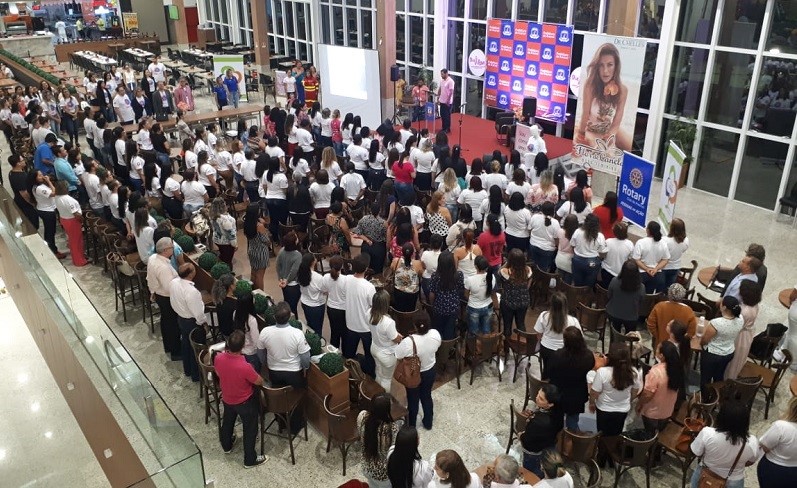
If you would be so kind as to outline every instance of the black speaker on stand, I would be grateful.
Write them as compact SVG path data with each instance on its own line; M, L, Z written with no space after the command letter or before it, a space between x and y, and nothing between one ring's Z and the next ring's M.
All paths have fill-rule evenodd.
M397 111L396 88L396 82L401 79L401 74L398 65L393 64L390 69L390 79L394 85L394 114L392 119L392 123L396 125L400 123L400 120Z
M535 117L536 114L537 100L535 97L524 97L522 105L522 114L524 119L529 123L531 123L531 119Z

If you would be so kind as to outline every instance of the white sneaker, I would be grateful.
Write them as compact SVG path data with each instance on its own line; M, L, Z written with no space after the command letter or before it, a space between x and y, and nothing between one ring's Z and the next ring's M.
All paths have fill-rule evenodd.
M244 465L244 468L247 469L255 467L264 464L269 459L268 456L263 455L259 455L256 459L254 463L250 465Z

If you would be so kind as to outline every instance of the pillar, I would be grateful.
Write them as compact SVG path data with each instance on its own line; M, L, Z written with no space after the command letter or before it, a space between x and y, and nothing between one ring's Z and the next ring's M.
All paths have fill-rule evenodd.
M187 48L189 44L188 33L185 12L185 5L184 0L173 0L172 4L177 7L179 14L179 20L173 22L174 30L177 44L179 48Z
M253 27L253 47L255 63L258 67L259 72L264 72L270 68L270 52L268 36L268 21L266 7L266 2L262 0L251 0L249 3L250 7L252 27Z
M396 63L396 0L384 0L377 2L376 23L376 48L379 53L380 64L379 69L382 106L382 119L392 118L394 114L394 106L395 94L393 88L393 84L390 80L390 67Z

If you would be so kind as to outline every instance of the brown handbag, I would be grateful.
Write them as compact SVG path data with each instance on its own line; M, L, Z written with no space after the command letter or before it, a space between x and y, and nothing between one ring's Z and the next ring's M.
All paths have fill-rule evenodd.
M705 425L705 421L703 419L690 417L684 419L682 431L676 444L676 449L682 453L686 453L690 452L690 445Z
M740 449L731 467L727 476L723 478L704 465L702 468L698 481L698 488L725 488L728 479L734 470L746 445L746 441L743 441Z
M417 348L413 337L410 336L413 346L413 355L398 359L394 373L394 379L403 385L407 388L414 388L418 387L421 381L421 373L420 369L421 365L419 356L417 354Z

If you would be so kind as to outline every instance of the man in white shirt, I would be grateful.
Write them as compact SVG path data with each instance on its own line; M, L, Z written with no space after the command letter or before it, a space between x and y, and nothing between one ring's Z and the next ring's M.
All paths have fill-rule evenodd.
M135 119L135 114L130 99L125 90L125 86L121 85L116 88L116 94L113 100L113 106L118 119L121 125L124 125L133 123Z
M272 387L277 387L291 386L295 388L306 388L306 383L303 371L310 366L310 348L302 331L293 327L288 324L292 312L288 303L283 301L276 304L275 309L275 320L277 325L270 327L266 327L260 332L257 348L266 350L267 363ZM295 435L301 430L305 423L301 412L297 411L291 419L291 433Z
M58 42L64 43L68 41L68 38L66 30L66 25L63 20L59 19L54 25L58 35Z
M352 263L353 276L346 284L346 318L347 332L343 344L343 356L350 359L355 359L360 340L362 342L365 355L361 365L365 373L374 376L375 372L375 363L370 351L372 340L369 323L369 313L372 303L372 299L376 292L375 287L364 277L370 263L370 254L360 254Z
M151 295L150 300L156 302L161 311L160 322L161 335L165 352L170 355L173 361L181 360L181 349L179 328L177 322L177 316L170 303L170 285L172 280L178 276L171 263L171 258L174 251L172 238L165 237L158 240L155 246L156 253L150 257L147 263L147 282Z
M164 64L160 60L160 56L155 56L151 63L149 64L147 68L151 73L153 78L156 82L165 82L165 68Z
M101 194L100 178L97 174L97 167L98 163L94 160L90 160L84 164L86 172L84 173L83 182L89 198L89 205L95 212L101 215L103 210L103 204Z
M184 374L191 377L194 382L200 381L199 370L190 340L191 334L195 328L199 327L204 331L195 335L195 341L204 343L205 336L204 329L207 322L204 311L205 307L201 294L192 281L196 274L194 264L184 263L178 269L178 277L173 279L169 285L170 303L176 314L181 336L181 346Z
M296 129L296 138L298 142L298 148L302 151L303 155L302 157L311 165L313 164L315 147L312 134L310 131L311 124L309 119L305 119L301 121L299 128Z

